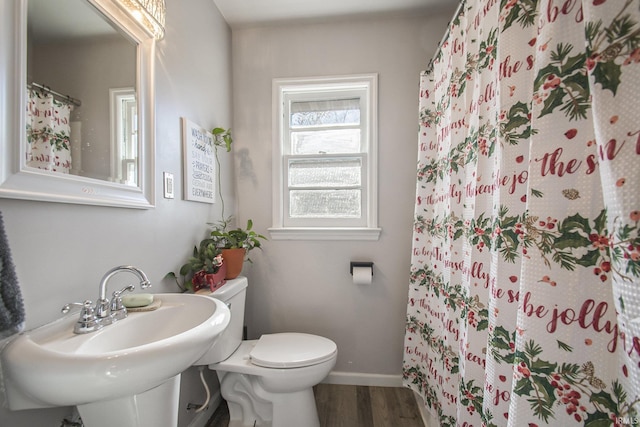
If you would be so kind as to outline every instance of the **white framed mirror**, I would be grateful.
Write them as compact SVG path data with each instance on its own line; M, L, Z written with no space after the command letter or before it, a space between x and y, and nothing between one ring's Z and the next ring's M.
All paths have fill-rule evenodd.
M19 199L146 209L154 207L154 76L155 38L121 9L116 0L9 0L0 5L0 143L0 197ZM55 26L54 12L40 9L51 6L62 13L67 34L58 39L44 27ZM116 50L113 46L123 46L123 59L100 56L104 37L110 38L106 48L111 53ZM110 35L102 35L99 43L96 34L85 33L103 26ZM67 40L69 30L83 34L79 39ZM41 125L46 116L56 116L55 124ZM69 124L59 134L56 125L64 122ZM83 87L77 88L70 82L85 82ZM36 22L38 13L47 18ZM38 150L53 147L48 153ZM125 136L112 133L127 131ZM44 107L33 107L49 101ZM77 62L84 58L88 59L87 63ZM33 143L39 137L41 145ZM82 16L82 9L90 15Z

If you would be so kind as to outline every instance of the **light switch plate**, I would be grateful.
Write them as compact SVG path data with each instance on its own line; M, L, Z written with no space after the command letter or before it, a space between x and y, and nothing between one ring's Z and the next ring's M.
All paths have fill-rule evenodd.
M174 197L174 178L172 173L167 172L163 172L164 192L164 198L171 199L175 198Z

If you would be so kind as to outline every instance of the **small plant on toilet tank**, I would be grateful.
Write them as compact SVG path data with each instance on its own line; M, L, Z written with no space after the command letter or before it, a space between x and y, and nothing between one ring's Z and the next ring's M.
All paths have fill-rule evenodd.
M205 279L205 275L212 275L218 273L223 266L224 262L221 251L216 245L216 241L210 238L206 238L202 240L198 246L194 246L192 255L185 264L180 267L179 274L183 280L179 280L175 272L168 272L165 278L169 277L175 280L179 288L183 291L191 290L195 291L204 286Z

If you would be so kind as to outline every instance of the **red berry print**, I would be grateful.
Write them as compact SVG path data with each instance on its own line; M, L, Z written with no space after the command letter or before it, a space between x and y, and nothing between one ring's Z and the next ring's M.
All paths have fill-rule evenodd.
M573 128L565 132L565 137L569 139L573 139L577 134L577 129Z

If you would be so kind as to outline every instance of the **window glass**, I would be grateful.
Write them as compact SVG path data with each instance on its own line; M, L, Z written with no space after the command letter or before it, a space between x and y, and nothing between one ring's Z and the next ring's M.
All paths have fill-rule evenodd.
M360 125L360 99L355 99L346 99L315 101L295 102L291 103L291 109L290 124L292 128L301 127L329 125Z
M290 216L293 218L357 218L361 216L361 192L358 190L292 190L290 193Z
M356 153L361 152L361 133L359 128L355 129L319 130L313 131L295 131L291 133L292 154L322 154L349 153Z
M319 159L315 160L289 160L289 187L331 187L336 188L357 186L361 185L361 159L331 159L323 160Z

